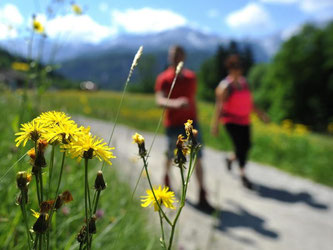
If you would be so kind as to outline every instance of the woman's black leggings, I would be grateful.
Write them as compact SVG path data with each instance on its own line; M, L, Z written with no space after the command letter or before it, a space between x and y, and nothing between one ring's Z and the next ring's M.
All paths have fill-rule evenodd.
M248 125L241 125L229 123L228 123L226 124L225 125L226 129L232 140L236 156L239 163L240 168L244 168L246 163L247 159L248 152L251 146L250 135L250 126Z

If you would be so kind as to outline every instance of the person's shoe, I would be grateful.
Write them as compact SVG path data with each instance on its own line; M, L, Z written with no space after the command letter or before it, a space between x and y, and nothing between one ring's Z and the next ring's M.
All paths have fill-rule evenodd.
M199 201L197 205L197 208L202 211L208 214L210 214L214 212L215 210L215 208L210 205L206 198L206 193L204 189L201 189L199 197Z
M232 160L231 160L228 158L225 159L226 163L226 166L228 171L231 171L232 167Z
M251 190L253 189L253 185L249 180L247 177L243 176L242 175L242 180L243 186Z

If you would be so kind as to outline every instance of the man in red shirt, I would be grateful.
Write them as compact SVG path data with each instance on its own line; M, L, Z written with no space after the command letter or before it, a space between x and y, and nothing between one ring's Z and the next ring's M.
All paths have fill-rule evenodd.
M185 137L184 124L188 119L193 120L194 128L198 129L196 105L196 95L197 85L195 73L187 69L183 69L179 74L171 94L169 102L167 98L175 75L176 68L179 62L184 61L185 57L185 52L183 48L179 46L172 46L169 50L169 60L170 66L165 71L158 75L155 86L156 101L159 106L166 108L164 119L164 127L165 125L168 144L167 159L165 165L165 174L164 179L165 185L170 187L169 171L174 157L174 150L178 135L182 133ZM197 156L196 175L200 187L198 208L208 211L213 211L213 209L207 201L206 196L206 192L204 188L203 177L203 172L201 160L202 154L200 149ZM199 131L197 139L200 144L202 144L200 129Z

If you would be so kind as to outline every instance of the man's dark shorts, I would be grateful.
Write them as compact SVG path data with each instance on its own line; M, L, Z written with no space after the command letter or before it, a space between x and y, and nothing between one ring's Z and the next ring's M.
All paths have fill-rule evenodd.
M166 130L166 134L167 138L168 146L166 154L168 159L173 159L174 157L174 152L176 148L176 144L178 137L179 134L182 134L185 138L186 136L184 125L181 126L175 126L167 127ZM193 123L193 127L198 130L197 140L202 146L203 144L203 143L201 131L198 123L194 121ZM197 158L200 159L202 156L202 147L198 152Z

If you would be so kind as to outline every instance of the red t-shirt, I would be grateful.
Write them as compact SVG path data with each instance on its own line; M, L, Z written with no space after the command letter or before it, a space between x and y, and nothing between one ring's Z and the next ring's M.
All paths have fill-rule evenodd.
M184 97L188 98L189 106L184 108L176 109L166 109L164 120L164 124L166 127L175 126L179 126L183 125L189 119L196 120L196 104L195 100L196 90L197 86L195 73L187 69L183 69L181 73L179 74L172 92L170 98L171 99L175 99L179 97ZM157 76L155 87L155 92L162 91L165 97L167 97L169 93L173 80L175 76L175 69L172 67L170 67Z

